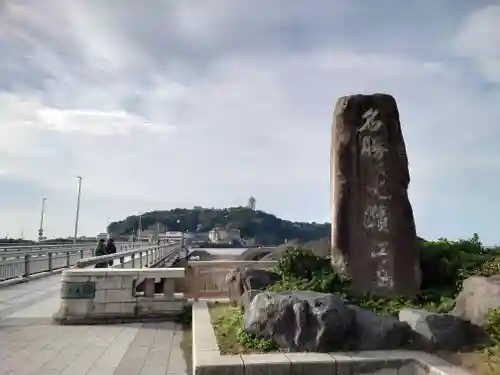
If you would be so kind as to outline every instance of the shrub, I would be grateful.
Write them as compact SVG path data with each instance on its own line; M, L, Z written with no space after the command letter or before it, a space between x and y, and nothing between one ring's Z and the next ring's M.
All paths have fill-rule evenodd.
M314 275L328 273L331 268L330 262L326 259L315 256L311 251L301 248L288 247L279 260L275 268L275 271L284 278L310 279L314 277Z
M425 308L431 311L447 312L452 309L456 295L460 290L464 279L476 274L490 275L500 272L500 257L494 258L499 250L485 250L482 245L476 233L469 239L454 241L443 239L434 242L423 241L419 243L420 263L422 271L422 288L420 293L412 298L381 298L370 295L359 296L351 292L349 278L333 270L328 260L317 257L306 249L298 248L288 248L276 265L276 272L281 276L281 280L268 288L269 291L298 291L305 290L330 293L337 293L350 303L379 312L397 314L399 310L406 307L415 308Z
M480 268L497 254L499 250L486 250L482 245L477 234L474 234L470 239L451 241L444 239L440 239L437 241L424 241L418 244L419 248L420 264L422 275L422 290L433 290L438 289L440 294L444 294L448 296L454 296L460 290L463 280L477 273Z

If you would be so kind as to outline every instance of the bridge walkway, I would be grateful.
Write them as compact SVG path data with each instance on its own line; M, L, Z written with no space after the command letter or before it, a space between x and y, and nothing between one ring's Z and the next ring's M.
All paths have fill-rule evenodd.
M82 326L61 326L52 324L52 315L59 309L60 275L55 275L25 283L13 285L0 289L0 375L161 375L184 375L191 374L191 353L190 332L184 330L178 323L164 322Z

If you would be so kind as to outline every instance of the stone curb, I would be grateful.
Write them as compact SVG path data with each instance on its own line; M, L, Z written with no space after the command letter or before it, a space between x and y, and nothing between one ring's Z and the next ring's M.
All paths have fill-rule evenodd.
M193 375L268 375L322 375L326 374L347 375L367 374L394 375L472 375L472 374L437 357L424 352L400 350L352 352L318 353L287 353L281 352L262 354L222 355L219 350L215 334L211 322L207 301L194 301L192 307L192 338Z

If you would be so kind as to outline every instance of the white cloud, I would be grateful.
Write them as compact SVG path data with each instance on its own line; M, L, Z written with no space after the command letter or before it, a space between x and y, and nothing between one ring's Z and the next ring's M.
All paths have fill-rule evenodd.
M500 83L500 5L492 5L477 10L471 14L467 18L455 41L455 48L458 54L474 59L477 63L478 69L485 78L492 82Z
M478 189L470 186L470 177L483 178L497 169L500 115L497 104L500 97L498 90L483 91L482 83L453 54L435 53L437 43L453 44L448 23L441 36L438 10L429 21L424 6L412 11L417 23L429 22L429 27L415 32L396 23L397 17L379 19L387 29L372 28L372 14L379 9L357 2L324 3L324 10L293 1L287 11L279 11L280 1L270 1L259 13L240 6L241 2L222 3L196 2L188 8L186 4L155 1L149 6L116 6L109 2L51 1L19 6L0 18L0 52L9 50L8 58L0 62L0 169L9 172L1 177L16 178L35 187L31 193L36 206L39 194L50 195L53 211L51 233L70 233L77 173L84 176L85 214L82 218L82 232L100 232L107 216L118 219L134 211L198 205L217 206L244 204L248 196L256 195L258 207L292 219L320 221L328 216L330 126L335 99L348 93L383 91L394 94L399 104L412 175L411 194L419 228L423 235L468 235L479 221L487 236L494 238L494 232L480 215L494 215L494 205L478 202L484 210L477 216L462 216L460 207L448 201L450 194L457 201L477 200ZM485 59L496 59L496 54L471 42L461 53L480 54ZM460 40L467 40L477 27L477 13L466 22ZM451 14L454 8L443 7L442 12L451 16L458 28L467 13ZM36 225L37 210L25 210L19 218ZM393 51L370 40L375 37L393 44ZM409 53L397 46L419 46L418 53ZM11 194L12 188L0 182L0 194ZM393 3L393 13L408 14ZM15 225L0 217L0 227ZM65 33L57 33L54 25L59 22ZM462 218L450 224L447 216ZM404 38L397 41L398 29ZM390 0L377 6L389 6ZM428 54L421 46L429 46Z

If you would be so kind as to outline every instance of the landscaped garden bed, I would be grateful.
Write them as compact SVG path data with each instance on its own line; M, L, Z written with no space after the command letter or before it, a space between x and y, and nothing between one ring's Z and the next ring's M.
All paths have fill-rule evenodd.
M305 251L298 249L292 249L284 254L275 271L279 273L281 277L277 283L268 286L267 290L276 292L293 291L311 291L323 293L332 293L339 296L349 303L380 314L397 316L399 311L406 308L424 309L430 312L448 313L453 307L456 298L462 287L462 281L473 275L488 276L499 274L500 266L499 249L484 250L476 237L469 240L453 242L444 240L420 244L421 250L423 281L423 288L420 294L412 298L383 299L372 296L355 296L349 292L349 281L331 270L322 259L314 259ZM278 345L271 339L263 340L245 330L243 324L243 313L239 307L234 307L229 304L217 303L209 306L213 326L221 354L261 353L279 351ZM483 327L490 337L490 342L465 351L441 350L432 350L440 357L470 370L479 375L487 375L500 374L500 309L490 312L488 322Z

